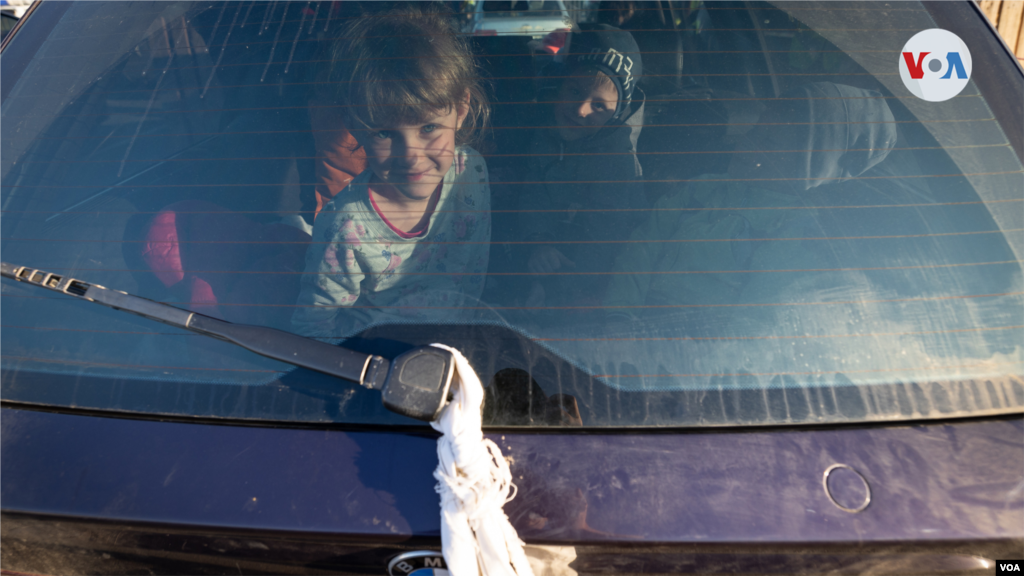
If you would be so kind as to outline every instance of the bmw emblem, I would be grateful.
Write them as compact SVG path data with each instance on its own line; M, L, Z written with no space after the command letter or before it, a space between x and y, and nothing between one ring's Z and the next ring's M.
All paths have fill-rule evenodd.
M398 555L389 562L388 569L389 576L448 576L448 571L442 553L437 551L414 551Z

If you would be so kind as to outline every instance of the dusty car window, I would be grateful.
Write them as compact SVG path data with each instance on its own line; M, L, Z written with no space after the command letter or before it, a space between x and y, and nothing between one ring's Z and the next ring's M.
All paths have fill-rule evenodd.
M914 33L939 26L921 4L714 2L610 3L508 2L443 12L454 35L470 49L489 119L445 161L436 193L424 187L422 218L406 221L372 192L384 176L375 143L413 136L354 114L349 106L374 107L382 95L361 104L340 99L341 38L355 21L385 17L382 6L359 2L87 3L40 5L54 17L27 19L14 44L33 34L46 38L18 78L5 77L2 130L2 258L233 321L279 328L385 355L440 340L465 350L489 387L486 421L492 425L693 426L901 420L1020 411L1024 398L1021 376L1024 306L1020 256L1024 247L1024 171L1011 134L1022 132L995 105L1020 93L983 92L978 79L1005 69L977 65L965 90L943 103L914 97L899 80L900 49ZM187 416L383 424L408 422L384 410L375 394L256 356L229 345L4 280L2 304L4 401ZM1000 54L995 41L952 28L980 58ZM401 177L420 178L422 164L410 163ZM414 125L424 142L436 121ZM461 126L458 105L442 111ZM498 14L523 24L497 26Z

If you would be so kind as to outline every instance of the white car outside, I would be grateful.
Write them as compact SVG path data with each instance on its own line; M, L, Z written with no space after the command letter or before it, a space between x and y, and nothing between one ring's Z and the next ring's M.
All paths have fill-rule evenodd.
M557 30L570 28L572 22L563 0L553 0L525 1L512 2L512 11L489 11L485 9L486 2L477 3L468 31L476 35L529 35L537 39ZM521 6L526 9L515 9Z

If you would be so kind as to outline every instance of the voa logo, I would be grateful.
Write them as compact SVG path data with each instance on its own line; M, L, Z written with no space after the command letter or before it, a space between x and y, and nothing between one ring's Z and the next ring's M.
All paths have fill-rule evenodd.
M996 575L999 576L1011 574L1021 574L1021 562L1017 560L996 560Z
M972 58L966 45L957 35L942 29L929 29L916 34L905 44L899 59L899 67L900 75L907 89L917 97L930 102L941 102L949 99L960 93L969 81L972 69Z

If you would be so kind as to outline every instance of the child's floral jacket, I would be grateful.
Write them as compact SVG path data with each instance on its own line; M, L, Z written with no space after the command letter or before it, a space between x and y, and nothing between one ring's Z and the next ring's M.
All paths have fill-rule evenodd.
M370 202L367 185L372 173L367 169L327 204L316 219L292 327L294 331L303 335L339 338L349 336L370 324L391 320L419 321L458 320L469 316L479 301L488 264L491 228L488 172L483 158L471 148L460 147L456 158L443 180L441 193L425 234L412 238L402 238L377 214Z

